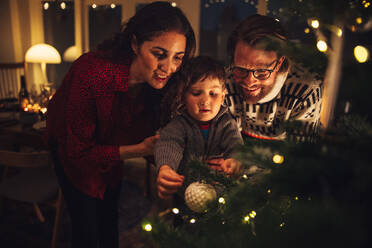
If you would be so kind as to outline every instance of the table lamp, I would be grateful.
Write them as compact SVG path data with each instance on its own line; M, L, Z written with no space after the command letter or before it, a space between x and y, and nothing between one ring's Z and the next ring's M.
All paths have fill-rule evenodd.
M42 73L46 84L48 84L48 81L46 71L46 63L57 64L61 63L61 57L58 51L52 46L47 44L41 43L39 44L34 45L27 50L25 57L25 61L31 63L41 63Z
M63 54L63 60L67 62L73 62L82 54L79 51L77 46L69 46L71 47L67 48Z

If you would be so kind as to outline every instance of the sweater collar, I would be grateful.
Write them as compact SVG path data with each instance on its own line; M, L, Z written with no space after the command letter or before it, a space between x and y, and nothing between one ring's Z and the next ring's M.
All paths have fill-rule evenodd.
M277 74L277 76L275 80L274 86L268 94L257 102L258 103L260 104L268 102L272 100L279 95L280 92L283 86L288 74L288 70L287 72L285 72Z

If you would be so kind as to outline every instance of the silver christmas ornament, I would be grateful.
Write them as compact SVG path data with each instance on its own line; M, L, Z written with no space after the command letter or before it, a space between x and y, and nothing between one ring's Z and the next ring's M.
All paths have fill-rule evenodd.
M207 210L207 203L216 199L217 195L215 190L213 186L208 184L198 182L194 182L188 186L185 192L185 201L187 206L193 211L199 213L203 212Z

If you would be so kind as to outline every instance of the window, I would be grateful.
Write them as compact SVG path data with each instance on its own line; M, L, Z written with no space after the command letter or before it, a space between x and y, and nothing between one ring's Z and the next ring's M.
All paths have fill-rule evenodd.
M62 2L52 1L43 1L42 4L43 8L43 12L44 34L45 43L49 44L56 48L59 53L63 56L64 51L71 46L75 45L74 26L74 5L73 1L64 1L62 6ZM71 64L62 60L61 64L47 64L47 72L49 81L54 83L55 87L58 87L61 83ZM48 3L48 5L44 4Z
M112 37L116 33L120 31L121 22L122 18L121 13L122 15L122 9L121 5L110 4L112 5L99 5L94 8L89 6L89 42L90 50L94 50L101 42Z
M224 63L228 63L229 59L226 50L227 40L231 32L237 24L247 16L257 13L257 0L201 0L200 39L200 54L210 56Z

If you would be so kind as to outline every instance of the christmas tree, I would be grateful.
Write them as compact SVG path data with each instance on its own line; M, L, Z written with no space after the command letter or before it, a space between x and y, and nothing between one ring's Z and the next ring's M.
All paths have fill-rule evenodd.
M175 247L222 247L372 247L372 239L369 235L372 231L372 202L370 198L372 190L372 160L370 156L372 144L372 129L367 107L366 112L361 112L364 116L350 114L349 101L353 101L357 107L360 96L366 96L355 90L346 93L354 92L359 95L347 95L342 87L339 95L339 84L356 80L363 83L368 82L368 74L360 74L356 78L355 70L370 68L368 49L358 44L353 45L356 60L346 60L343 46L345 33L364 32L369 30L372 9L370 1L338 0L288 0L283 2L282 19L290 22L296 19L299 26L303 25L304 34L308 35L302 43L289 43L283 48L288 56L295 61L301 61L308 68L324 74L325 78L324 104L322 115L324 130L316 140L299 142L289 140L281 141L269 141L254 139L245 139L245 145L238 148L238 158L243 164L242 174L235 177L224 177L197 161L190 163L189 181L199 181L215 188L216 192L211 194L208 190L198 189L197 194L209 200L201 211L170 209L170 215L180 216L185 224L176 227L161 217L143 221L144 233L160 248ZM288 133L294 128L297 123L288 123ZM318 50L310 49L303 49L311 45ZM273 42L267 45L278 45Z
M190 166L204 176L205 183L213 180L226 189L207 205L207 211L201 214L190 211L183 212L173 209L173 215L181 215L185 222L183 226L175 227L161 219L145 221L143 227L152 227L150 234L159 247L241 247L365 247L372 244L369 235L372 230L372 215L370 211L372 204L370 197L372 190L372 167L369 150L372 146L372 127L365 120L355 116L345 116L337 122L337 131L329 132L317 141L299 143L288 141L275 142L250 139L240 149L240 159L248 170L237 178L231 178L225 182L213 177L214 172L200 171L196 162Z

